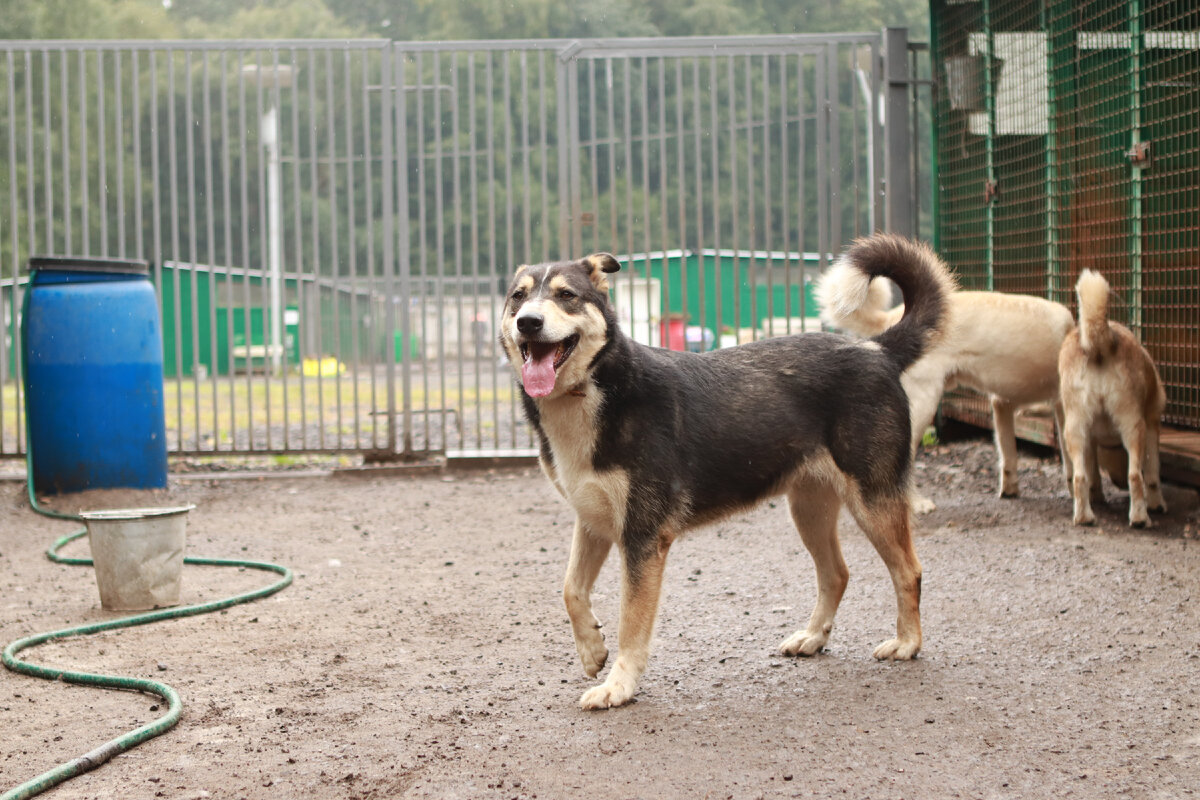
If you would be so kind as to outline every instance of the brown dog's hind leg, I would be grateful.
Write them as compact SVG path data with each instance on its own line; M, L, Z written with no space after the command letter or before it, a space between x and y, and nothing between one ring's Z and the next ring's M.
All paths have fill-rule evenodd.
M993 395L990 400L992 406L995 444L998 454L998 468L1000 483L998 492L1000 497L1017 497L1019 493L1018 468L1018 458L1015 433L1015 404Z
M829 484L813 479L799 481L788 493L789 508L794 522L813 561L817 576L818 596L807 627L794 633L780 644L779 649L782 654L790 656L811 656L826 646L833 625L834 618L848 581L849 573L842 554L837 532L837 519L842 503L835 489Z
M576 646L585 673L590 677L595 677L605 664L608 654L600 624L592 610L590 595L595 581L611 548L611 541L592 535L577 518L563 591L563 598L572 627Z
M658 609L664 568L672 538L662 533L655 543L644 550L632 552L627 548L622 549L624 564L618 639L618 657L604 683L589 690L582 695L580 705L584 710L611 708L627 703L635 694L638 682L647 665L652 635Z
M920 603L922 568L912 544L910 511L906 502L900 497L883 497L869 504L852 502L850 508L856 520L883 560L889 571L897 597L896 637L878 645L872 654L878 660L907 660L915 657L921 648L922 638L919 607Z
M1123 443L1128 454L1128 486L1130 498L1129 525L1138 528L1149 526L1150 522L1147 511L1146 490L1143 472L1143 464L1145 463L1146 431L1144 423L1139 419L1136 423L1122 426L1120 432Z

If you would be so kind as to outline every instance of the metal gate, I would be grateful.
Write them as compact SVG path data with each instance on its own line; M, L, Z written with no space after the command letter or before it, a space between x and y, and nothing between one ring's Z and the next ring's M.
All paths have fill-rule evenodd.
M18 317L29 255L41 252L143 258L150 260L163 314L169 451L173 456L345 453L382 460L456 451L512 451L532 444L496 336L501 291L515 264L607 250L623 258L614 296L634 337L651 344L699 349L806 329L814 322L807 284L849 238L885 225L911 231L911 181L905 124L881 127L881 97L909 87L884 75L884 36L866 34L633 40L426 43L344 42L5 42L0 47L0 287L5 339L0 347L0 457L24 453Z

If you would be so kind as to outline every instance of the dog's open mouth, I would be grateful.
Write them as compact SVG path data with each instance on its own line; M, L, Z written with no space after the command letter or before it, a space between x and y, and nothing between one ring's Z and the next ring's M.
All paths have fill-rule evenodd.
M555 386L557 371L569 358L579 341L579 335L573 335L559 342L542 342L532 341L521 344L520 349L523 357L522 380L526 393L533 397L544 397L550 394Z

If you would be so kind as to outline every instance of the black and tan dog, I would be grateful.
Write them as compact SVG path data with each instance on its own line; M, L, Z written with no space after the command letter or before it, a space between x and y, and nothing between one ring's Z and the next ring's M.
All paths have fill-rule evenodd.
M596 676L609 656L589 599L593 584L614 543L623 561L618 657L605 682L581 696L583 709L619 706L631 700L647 663L668 549L680 534L774 495L786 494L795 524L816 565L818 597L807 626L782 642L780 650L787 655L813 655L826 644L849 576L837 538L837 517L844 502L886 563L898 598L897 634L874 649L877 659L911 659L922 645L919 611L921 567L912 545L908 484L910 463L909 404L898 378L939 337L953 280L931 250L906 239L880 234L856 242L842 257L862 272L862 292L874 276L890 277L903 292L907 311L899 322L868 341L818 333L767 340L703 354L666 351L637 344L619 331L605 276L621 268L613 256L601 253L574 261L519 267L508 291L499 337L522 385L525 411L539 438L542 468L577 514L563 597L585 673Z

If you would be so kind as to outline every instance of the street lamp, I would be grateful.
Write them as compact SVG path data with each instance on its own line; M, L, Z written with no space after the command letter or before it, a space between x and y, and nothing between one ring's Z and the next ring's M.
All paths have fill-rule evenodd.
M280 174L280 140L278 112L272 93L267 107L260 116L260 135L267 157L268 260L270 279L270 355L273 374L281 374L284 345L282 254L282 204ZM295 70L291 64L264 65L250 64L243 67L243 75L257 82L259 87L278 90L292 87Z

